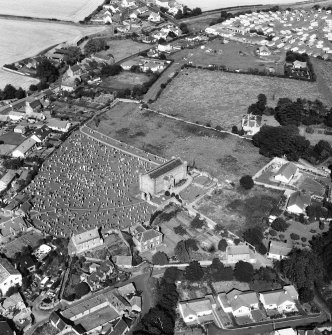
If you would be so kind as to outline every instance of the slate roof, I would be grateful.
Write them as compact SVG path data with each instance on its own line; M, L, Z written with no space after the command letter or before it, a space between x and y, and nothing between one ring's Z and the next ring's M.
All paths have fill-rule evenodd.
M33 100L35 101L29 102L30 107L33 108L41 107L41 104L39 100Z
M281 175L285 177L286 179L290 179L296 172L298 168L297 167L294 163L286 163L281 167L277 173L277 175Z
M293 301L293 300L289 293L283 289L279 289L279 290L270 291L266 292L261 292L260 294L263 299L264 299L265 305L271 305L275 304L278 306L279 306L285 302L289 301Z
M174 159L170 161L169 161L162 165L154 169L148 173L151 179L156 179L161 176L169 172L170 172L183 164L183 162L178 158L179 159Z
M244 306L249 308L252 306L250 305L258 304L259 302L257 297L257 293L252 291L241 292L241 291L235 289L226 294L226 295L230 305L231 306L233 311L235 311L240 308Z
M143 225L139 224L135 226L136 234L136 236L135 236L138 241L142 243L150 240L162 235L162 233L154 229L146 229Z

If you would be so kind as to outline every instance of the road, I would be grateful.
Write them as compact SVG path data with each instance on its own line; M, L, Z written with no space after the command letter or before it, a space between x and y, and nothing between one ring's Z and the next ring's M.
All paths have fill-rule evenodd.
M285 328L292 327L292 328L300 326L308 325L314 323L319 323L323 322L327 320L325 313L323 313L318 316L310 317L303 317L299 319L295 320L282 320L267 324L248 327L239 328L235 329L223 329L219 328L213 324L211 324L207 327L208 331L208 335L253 335L261 333L266 333L271 332L276 329L280 329Z

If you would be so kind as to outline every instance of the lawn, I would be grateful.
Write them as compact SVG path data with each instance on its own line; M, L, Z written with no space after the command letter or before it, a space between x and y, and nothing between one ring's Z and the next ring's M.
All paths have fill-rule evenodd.
M148 81L150 79L148 75L143 73L135 73L128 71L123 71L118 75L111 77L104 78L101 84L101 87L105 87L115 89L125 89L127 88L132 89L133 87L137 85L141 85Z
M331 62L329 62L321 60L314 58L311 59L311 60L313 64L315 73L316 73L318 87L320 92L325 96L332 105L332 93L331 95L332 89L332 66Z
M250 141L226 134L194 125L190 125L183 122L170 119L151 112L141 111L136 104L130 103L120 102L110 110L99 116L100 122L98 126L93 122L90 122L90 126L105 134L124 142L149 152L169 159L174 156L178 156L187 161L189 165L194 165L199 169L209 172L214 177L225 179L232 179L237 181L242 174L253 174L268 162L268 159L260 155L257 148L253 146Z
M244 227L251 227L259 225L263 227L266 225L264 218L268 217L270 212L278 203L281 193L276 191L255 186L251 191L245 191L239 188L234 188L224 185L223 188L218 189L210 196L205 196L196 206L199 211L216 222L222 224L226 229L236 233L242 233Z
M284 73L284 68L285 52L278 52L268 57L264 57L260 58L256 53L257 46L254 46L238 42L232 42L225 44L222 43L222 39L217 38L200 47L193 49L185 49L173 54L171 58L177 61L185 60L190 61L195 65L205 66L210 65L222 65L232 70L241 69L241 70L256 69L264 73L268 68L273 67L279 75Z
M323 95L319 93L317 83L308 82L272 77L266 77L217 71L213 71L196 69L184 69L166 88L156 102L152 104L152 108L157 110L195 122L203 124L210 123L214 128L218 125L229 131L233 125L239 125L241 121L242 116L247 113L248 106L257 101L257 97L260 93L264 93L267 97L269 106L274 107L280 97L288 97L292 99L300 98L304 98L312 100L319 99L326 103Z
M5 134L0 136L0 141L3 141L4 144L10 145L14 146L13 145L17 146L21 144L22 142L26 140L26 138L20 134L12 132L9 132Z
M115 62L117 62L125 58L142 51L150 49L152 47L151 45L139 43L134 41L130 39L125 39L123 40L110 40L106 43L109 47L108 53L112 54L115 60Z

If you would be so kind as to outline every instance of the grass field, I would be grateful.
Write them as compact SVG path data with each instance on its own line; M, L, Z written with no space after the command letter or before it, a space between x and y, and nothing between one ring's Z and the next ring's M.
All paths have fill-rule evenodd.
M215 191L212 196L205 196L197 205L198 210L216 222L222 224L227 229L240 234L244 227L252 227L258 225L264 226L262 219L268 216L271 210L278 203L281 193L273 190L257 187L249 191L225 186L222 188Z
M284 97L288 97L294 99L302 97L312 100L319 99L326 103L324 96L320 94L316 83L292 80L273 77L268 77L195 69L184 69L166 88L156 102L152 104L152 108L172 115L181 117L187 120L204 124L209 123L214 127L219 125L224 129L230 130L231 126L235 125L239 125L243 114L246 114L249 105L257 101L258 94L262 93L266 94L269 106L275 106L279 98Z
M184 49L172 55L171 58L177 61L185 60L190 61L195 65L205 66L212 65L222 65L232 70L240 69L242 70L257 69L261 72L265 72L268 68L273 67L279 75L284 73L284 68L285 52L280 52L267 57L259 57L256 53L257 46L236 42L232 42L225 44L221 44L221 39L217 38L205 44L203 49L200 47L193 49Z
M9 1L5 0L0 0L0 14L24 16L28 16L42 18L54 18L62 20L76 21L77 22L83 19L94 11L97 7L103 3L103 0L60 0L56 1L52 0L31 0L27 1L13 0Z
M312 61L314 68L314 70L316 74L318 87L320 91L323 95L327 98L331 105L332 103L332 63L330 62L325 61L313 58L312 57Z
M264 165L268 162L268 159L260 155L257 148L252 145L250 141L238 138L234 136L199 127L194 125L189 125L183 122L170 119L151 112L143 112L138 108L136 104L120 102L109 111L100 116L100 122L97 129L94 122L89 122L92 127L114 138L155 154L168 158L178 156L188 161L188 164L194 164L199 169L208 171L211 175L224 179L233 179L237 180L242 174L253 174Z
M11 132L9 132L5 134L0 136L0 141L3 141L4 143L5 144L13 146L15 145L16 146L20 145L26 138L21 135L22 134Z
M108 54L109 52L114 56L115 62L116 62L121 60L129 56L142 51L150 49L153 46L149 45L140 43L133 41L129 39L124 39L126 40L111 40L106 43L109 47Z
M143 73L135 73L128 71L123 71L118 75L110 77L104 78L101 84L101 87L105 87L115 89L124 89L128 88L130 89L137 85L141 85L149 80L149 76Z

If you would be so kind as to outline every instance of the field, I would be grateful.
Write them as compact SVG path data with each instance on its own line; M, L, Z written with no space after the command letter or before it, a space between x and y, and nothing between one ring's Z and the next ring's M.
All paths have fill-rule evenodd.
M26 138L20 134L19 133L9 132L5 134L0 136L0 141L3 141L3 143L8 145L15 146L13 145L17 146L21 144Z
M107 42L108 47L109 45L109 50L106 52L112 54L115 60L115 62L119 61L129 56L142 51L150 49L152 46L136 42L129 39L125 39L123 40L111 40Z
M244 192L243 190L225 186L222 188L217 190L210 196L206 196L197 204L196 208L202 213L218 223L222 224L227 229L236 233L240 233L244 227L251 227L259 225L264 226L263 218L269 216L270 212L277 204L281 194L280 192L258 187L256 187L248 192Z
M256 53L257 46L250 46L252 45L236 42L232 42L225 44L221 44L221 39L217 38L204 45L204 50L200 47L193 49L185 49L173 54L171 58L177 61L185 60L190 61L195 65L205 66L212 65L222 65L232 70L242 69L240 70L256 69L264 73L268 68L273 67L278 74L283 74L284 70L283 66L286 53L282 52L266 57L260 58Z
M77 22L83 19L94 11L99 5L103 4L103 0L69 0L31 0L27 1L13 0L9 1L5 0L0 0L0 14L19 16L26 16L42 18L55 18L61 20L73 21Z
M258 94L263 93L267 96L269 106L274 107L280 97L287 97L294 99L302 97L312 100L319 99L324 102L327 102L319 92L316 83L306 82L287 79L240 74L194 69L184 69L166 88L156 102L152 104L152 108L176 116L195 122L203 124L210 123L213 128L219 125L224 129L229 130L234 125L239 125L243 114L246 114L249 105L257 101Z
M331 95L332 89L332 63L314 58L311 59L311 60L313 64L315 73L316 73L318 87L321 93L324 94L327 99L329 99L330 104L332 104L332 93Z
M151 112L142 112L136 104L120 102L114 106L111 110L99 116L100 122L98 126L93 122L89 123L93 128L105 134L124 142L135 146L142 149L169 159L173 156L178 156L188 161L190 165L194 164L197 168L207 171L213 176L223 179L233 179L237 180L242 174L253 174L269 161L260 155L257 148L252 145L250 141L238 138L231 135L225 134L193 125L163 117Z
M101 26L93 27L89 27L50 23L0 19L1 32L0 37L0 48L2 51L0 55L0 67L5 64L10 63L29 57L33 56L53 45L67 41L71 42L82 36L93 34L104 30L106 28ZM36 79L15 74L0 70L0 88L4 87L8 82L18 86L28 87L31 83L36 83Z
M149 76L143 73L133 73L129 71L126 71L122 72L118 75L110 77L104 78L100 86L115 89L124 89L128 88L130 89L137 85L141 85L149 80Z

